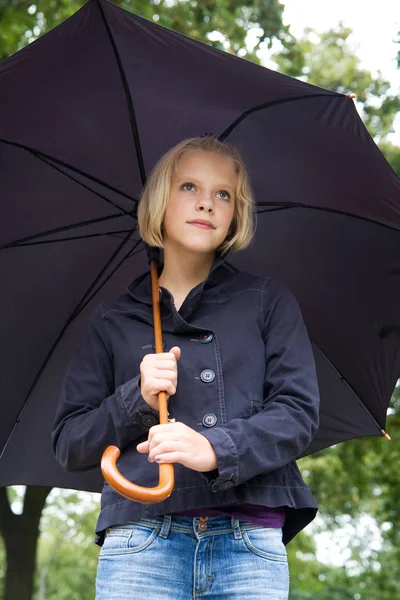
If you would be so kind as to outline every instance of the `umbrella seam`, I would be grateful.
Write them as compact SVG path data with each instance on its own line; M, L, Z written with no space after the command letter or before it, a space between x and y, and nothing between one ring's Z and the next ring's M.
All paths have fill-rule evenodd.
M321 211L345 216L353 218L380 226L385 227L395 232L399 232L399 228L393 226L383 222L374 220L370 218L358 215L344 211L336 209L326 207L322 207L298 203L289 203L285 206L283 202L280 208L271 210L257 211L258 215L276 211L277 210L284 210L294 208L301 208ZM278 203L265 203L263 204L257 204L257 206L278 206Z
M326 355L316 343L312 340L312 345L315 346L336 374L358 401L360 405L361 405L377 427L380 431L384 428L385 424L381 427L373 415L369 409L351 386L346 379L338 370L332 363Z
M28 247L33 246L45 244L52 244L62 242L72 241L86 239L90 239L102 236L107 237L105 236L113 237L119 239L125 239L125 238L116 234L128 233L132 231L132 229L127 230L109 231L69 237L52 239L48 240L42 240L30 242L12 243L0 248L0 250L12 248Z
M68 230L98 223L120 217L126 215L120 214L110 215L106 217L102 217L97 219L92 219L87 221L83 221L76 223L38 233L23 237L8 243L1 247L0 246L0 250L11 247L16 246L23 242L27 242L44 236L57 234Z
M125 93L130 121L136 150L140 174L141 175L142 185L144 186L146 182L146 175L143 158L140 142L136 117L131 94L119 52L108 22L105 15L104 10L99 0L97 0L96 3L98 7L114 53L121 77Z
M238 117L219 137L220 141L224 141L227 136L237 127L241 121L254 112L257 112L261 110L282 104L297 101L317 98L322 97L326 97L343 100L344 99L349 100L348 96L339 94L335 95L331 93L321 93L319 94L305 95L293 97L288 97L281 99L272 101L258 105L252 108L247 110Z
M61 173L86 188L83 183L79 182L70 175L59 169L45 160L54 162L78 174L83 176L131 201L137 205L138 200L124 192L88 173L84 172L64 161L41 151L21 143L8 140L4 138L0 138L0 142L25 150L29 152L49 165L56 169ZM88 190L98 195L98 193L88 188ZM121 210L125 210L117 205L115 206ZM128 211L127 214L131 214Z

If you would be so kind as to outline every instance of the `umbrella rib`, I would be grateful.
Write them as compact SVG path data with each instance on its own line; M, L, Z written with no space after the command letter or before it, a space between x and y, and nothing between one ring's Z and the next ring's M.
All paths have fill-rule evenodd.
M128 211L103 195L96 191L92 189L87 185L81 182L71 175L61 170L60 168L53 164L47 159L38 155L37 159L38 158L44 162L49 166L61 173L79 185L102 199L116 208L124 212L124 214L131 216L133 211ZM137 205L137 201L133 199L133 200Z
M265 208L265 210L255 211L258 213L256 214L261 214L274 212L284 210L295 208L297 207L293 205L287 205L285 206L281 206L274 208L269 209ZM272 204L271 202L271 206L275 206Z
M72 318L76 318L78 315L102 288L126 260L132 256L137 254L145 250L145 246L139 250L135 252L136 248L143 240L139 239L134 246L123 258L116 266L112 272L108 275L106 279L104 279L99 287L93 292L91 296L90 295L82 305L83 300L76 308Z
M281 210L292 208L302 208L337 214L349 217L384 227L397 232L400 230L395 227L382 222L376 221L371 218L365 217L334 208L322 207L300 203L287 203L270 202L272 203L264 202L257 202L257 206L281 206ZM257 211L257 214L262 214L272 212L276 210L280 210L279 208L270 210L266 209L262 211Z
M28 151L38 158L46 159L62 166L86 178L95 182L109 190L116 193L125 198L137 204L137 199L92 175L89 174L55 157L36 149L20 143L7 140L3 138L0 138L0 142ZM72 179L80 185L84 185L82 183L74 179L63 171L59 170L62 174ZM94 193L98 193L89 188L88 189ZM55 165L52 165L55 169Z
M118 218L126 215L122 214L116 214L80 222L49 230L27 236L13 241L0 247L0 250L11 248L16 246L29 245L24 243L38 238L63 232L72 229L86 226L104 221L113 219Z
M136 250L136 247L135 247L132 249L131 250L126 257L127 259L133 257L131 256L135 256L140 253L147 249L145 244L144 247L139 249L140 250Z
M31 386L14 424L0 454L0 461L4 454L16 427L20 420L25 409L29 402L42 374L56 349L66 330L71 323L86 305L102 287L104 283L96 291L85 304L85 301L92 290L105 271L129 240L134 230L131 230L129 235L127 235L123 241L118 247L109 259L93 282L84 294L62 328L59 334L43 362ZM117 266L106 281L111 277L132 251L142 240L138 240L135 245Z
M80 300L72 313L70 317L70 321L76 318L76 317L82 310L90 300L94 297L109 278L109 277L105 280L101 286L91 295L90 295L93 290L108 267L129 240L134 232L133 228L126 237L94 280ZM129 252L136 248L138 244L143 240L139 239L136 242L132 250L132 247ZM123 259L117 266L114 271L110 272L112 276L122 263Z
M103 232L69 237L52 239L50 240L43 240L37 241L18 244L12 247L23 247L40 245L45 244L49 244L61 242L72 241L82 239L89 239L102 236L118 237L121 239L125 239L116 234L128 233L132 231L131 229L127 230L120 230Z
M373 415L369 409L362 400L357 393L351 386L345 378L332 363L326 355L316 343L312 342L313 345L317 348L319 353L321 354L343 383L349 390L357 400L362 407L374 423L381 433L384 428L383 426L380 426L377 420Z
M240 115L219 137L220 141L224 141L229 134L238 126L241 121L254 112L257 112L264 109L283 104L296 101L312 99L320 97L331 97L337 99L344 99L349 100L348 96L335 93L322 93L318 94L306 95L292 97L288 97L264 103L247 110Z
M146 175L138 130L136 117L128 82L119 52L114 38L111 31L102 6L99 0L96 1L96 2L106 29L117 63L125 93L131 127L135 145L137 156L139 169L143 188L146 182Z

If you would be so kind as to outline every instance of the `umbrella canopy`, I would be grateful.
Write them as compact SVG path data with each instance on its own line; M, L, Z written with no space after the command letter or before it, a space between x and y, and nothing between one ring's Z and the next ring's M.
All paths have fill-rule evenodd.
M400 368L400 182L365 129L350 98L283 75L195 41L125 11L104 0L89 0L76 14L32 44L0 63L0 268L2 287L0 310L2 337L0 355L0 485L37 484L99 491L103 480L98 469L80 473L64 473L52 455L50 436L61 380L90 312L101 300L118 296L131 281L148 268L144 247L136 232L136 207L146 176L161 155L180 140L210 132L238 147L248 167L257 203L258 225L254 244L248 250L232 255L229 260L241 269L279 279L293 291L299 302L313 343L321 394L321 426L307 453L353 437L378 434L385 425L386 411Z

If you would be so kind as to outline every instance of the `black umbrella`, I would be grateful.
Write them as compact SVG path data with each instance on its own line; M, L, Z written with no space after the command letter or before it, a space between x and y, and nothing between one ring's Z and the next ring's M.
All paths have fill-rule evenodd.
M90 0L75 15L37 41L0 63L0 174L1 272L0 485L38 484L100 491L102 479L99 469L80 474L64 472L52 456L50 433L61 380L90 312L101 300L119 295L128 284L148 267L144 248L135 230L137 201L148 173L162 153L183 139L211 132L238 147L249 167L259 213L256 240L250 249L229 258L236 266L256 274L271 275L286 284L298 297L314 347L322 400L320 430L306 453L355 437L380 434L385 425L386 409L400 369L400 182L365 129L350 98L280 74L195 41L125 11L104 0Z

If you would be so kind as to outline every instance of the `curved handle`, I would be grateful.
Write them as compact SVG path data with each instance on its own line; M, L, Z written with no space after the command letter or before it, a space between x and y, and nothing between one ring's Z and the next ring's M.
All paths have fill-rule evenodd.
M156 487L148 488L137 485L126 479L119 471L116 465L116 462L120 455L120 450L115 446L108 446L102 455L101 464L101 468L104 478L114 490L123 496L131 500L143 503L154 503L162 501L170 495L174 486L174 469L173 464L168 464L164 463L159 465L159 482ZM155 342L156 353L163 352L162 332L159 302L159 294L157 264L155 260L150 260L152 295ZM167 395L165 391L161 391L158 395L159 407L159 418L160 424L168 424Z
M163 464L159 465L159 483L156 487L148 488L137 485L126 479L118 470L116 466L116 462L120 455L120 450L115 446L108 446L103 454L101 462L101 470L106 481L121 495L131 500L143 503L155 503L160 502L170 496L174 486L174 468L172 464Z

